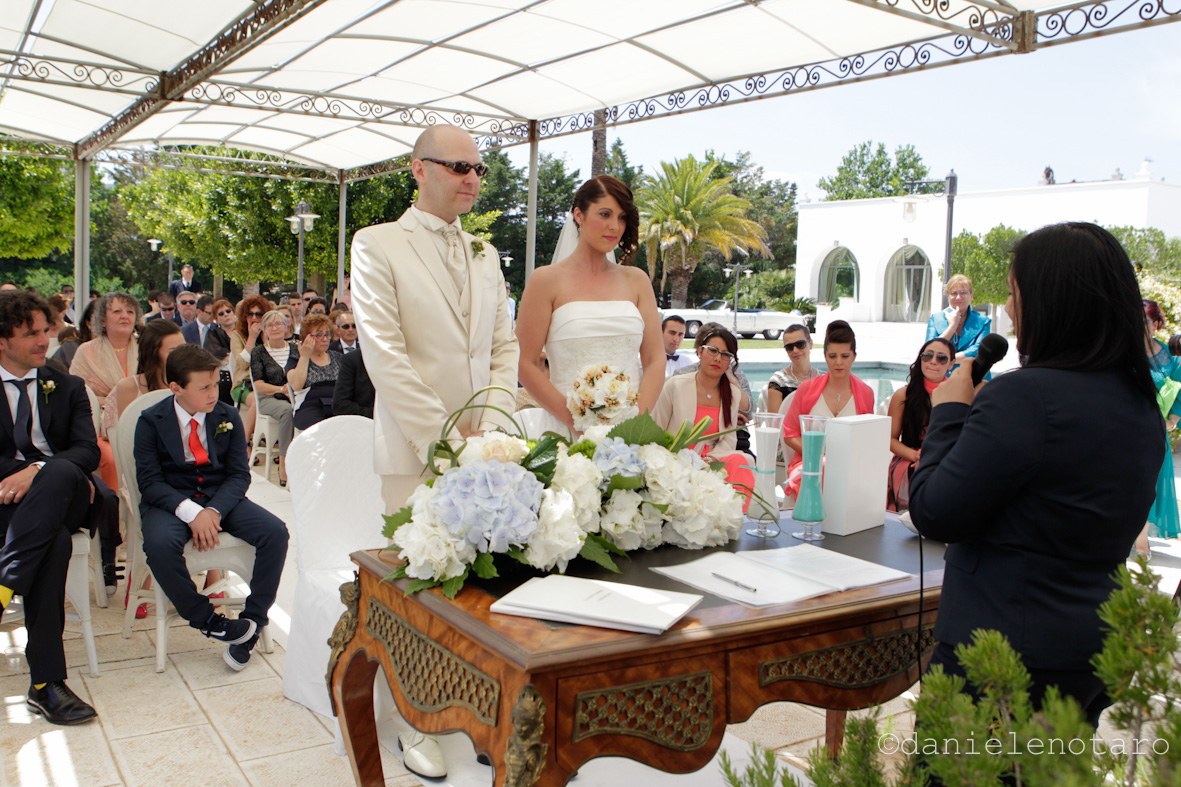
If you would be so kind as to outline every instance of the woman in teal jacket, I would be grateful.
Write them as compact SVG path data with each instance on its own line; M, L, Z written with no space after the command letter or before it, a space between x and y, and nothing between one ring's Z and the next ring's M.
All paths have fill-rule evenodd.
M946 309L931 315L928 322L926 341L936 338L943 338L953 343L956 348L955 363L952 372L966 358L975 358L981 341L991 330L991 318L971 309L973 290L971 280L963 274L958 274L950 278L946 286L950 306Z
M1162 329L1165 321L1159 305L1153 300L1143 299L1148 335L1148 351L1150 358L1150 370L1157 389L1157 400L1169 430L1174 429L1181 417L1181 360L1172 356L1165 344L1154 338L1153 334ZM1181 532L1181 524L1175 487L1171 447L1166 435L1164 459L1156 484L1156 498L1148 516L1148 535L1161 538L1176 538ZM1137 548L1145 552L1143 543L1138 543Z

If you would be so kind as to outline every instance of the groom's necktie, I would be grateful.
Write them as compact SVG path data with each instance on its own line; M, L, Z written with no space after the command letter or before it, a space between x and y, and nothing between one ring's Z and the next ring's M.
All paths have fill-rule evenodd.
M19 393L14 430L14 442L26 461L39 461L47 458L34 445L31 436L32 421L31 417L32 413L31 402L28 391L28 384L35 381L31 379L22 380L6 380L15 387Z
M447 268L455 284L458 293L462 294L467 276L467 268L466 259L461 244L458 229L452 224L445 224L440 231L446 240L448 248L446 261Z

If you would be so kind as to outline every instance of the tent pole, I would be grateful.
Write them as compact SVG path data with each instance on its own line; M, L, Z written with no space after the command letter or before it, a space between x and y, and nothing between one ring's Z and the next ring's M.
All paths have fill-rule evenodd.
M75 219L74 266L74 305L75 319L80 322L84 310L89 301L90 287L90 205L89 198L91 175L91 162L88 158L75 159Z
M537 120L529 120L529 142L530 148L529 173L527 197L527 223L525 277L526 283L535 269L537 208L538 168L539 155L538 148Z
M348 183L344 179L344 174L342 170L339 174L340 179L338 188L339 194L338 217L338 259L336 281L336 288L333 300L339 301L343 286L345 263L345 249L347 218L347 201Z

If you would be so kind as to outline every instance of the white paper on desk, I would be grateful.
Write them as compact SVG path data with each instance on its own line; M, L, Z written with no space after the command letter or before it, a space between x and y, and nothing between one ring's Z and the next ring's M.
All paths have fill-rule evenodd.
M531 579L492 604L489 610L499 613L653 634L663 633L702 600L701 595L648 588L620 583L553 574L545 577Z
M693 561L675 566L653 567L652 570L717 596L754 608L759 608L798 601L837 591L837 587L792 574L770 566L745 559L740 553L716 552ZM718 578L715 573L757 589L752 592Z
M743 559L756 562L797 576L804 577L840 590L848 590L891 582L912 577L908 573L829 550L806 544L770 550L751 551L739 553Z

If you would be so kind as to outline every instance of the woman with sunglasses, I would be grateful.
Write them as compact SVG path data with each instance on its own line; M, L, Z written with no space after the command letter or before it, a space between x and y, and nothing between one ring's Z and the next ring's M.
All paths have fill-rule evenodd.
M666 380L651 417L666 431L676 432L684 422L696 423L707 416L711 421L702 441L691 447L704 457L725 463L727 479L749 497L749 491L753 488L752 457L738 450L736 433L732 431L719 437L718 433L733 429L739 425L739 410L749 405L748 398L735 378L738 348L737 339L729 330L715 323L708 323L700 329L696 338L699 363L695 372L674 375Z
M787 467L788 476L785 488L788 499L793 501L800 489L802 466L802 447L800 415L812 415L834 417L868 414L874 413L875 397L871 388L851 373L851 368L856 356L856 339L852 328L844 320L836 320L827 326L824 345L824 354L827 372L800 385L792 399L783 423L784 444L795 452Z
M781 405L802 383L819 376L821 372L810 365L810 355L813 345L809 330L803 324L793 324L786 329L783 338L783 344L789 358L790 365L774 373L768 383L767 394L767 411L773 413L779 412Z
M231 398L247 408L241 413L244 432L248 439L248 445L252 444L249 437L253 434L257 415L255 398L251 386L250 367L252 351L260 342L263 315L274 309L273 304L263 296L253 295L242 300L238 305L235 327L230 333L231 384Z
M890 450L893 454L888 474L887 511L905 511L909 505L909 480L919 461L922 442L925 436L931 409L931 394L946 378L956 354L955 348L948 339L937 337L924 343L910 369L907 385L895 392L890 400L888 411L892 421Z
M1166 428L1170 431L1176 428L1181 416L1181 361L1173 356L1166 345L1154 336L1165 328L1164 314L1155 300L1143 299L1146 322L1146 346L1159 407L1166 420ZM1148 536L1160 538L1177 538L1181 531L1181 525L1175 488L1171 446L1166 438L1164 449L1164 460L1157 478L1156 497L1148 516L1148 523L1136 545L1137 550L1145 554L1149 553Z

